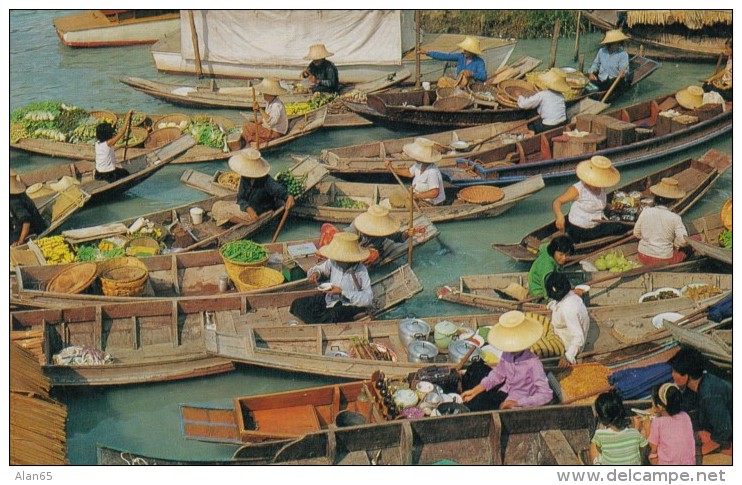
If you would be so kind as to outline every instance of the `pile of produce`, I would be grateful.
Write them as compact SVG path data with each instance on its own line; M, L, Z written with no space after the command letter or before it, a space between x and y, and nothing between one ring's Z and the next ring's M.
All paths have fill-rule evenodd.
M48 265L53 265L70 263L75 260L75 256L71 249L62 236L54 236L37 239L33 242L38 246L47 262Z
M100 241L97 248L100 253L100 258L104 260L109 259L116 257L121 257L125 256L125 252L122 247L110 241L104 239Z
M594 263L596 267L599 271L607 270L613 272L621 272L633 269L642 266L638 263L632 262L625 257L623 253L614 250L600 256Z
M732 231L728 230L729 229L724 229L719 236L719 242L722 247L728 249L732 249Z
M286 187L290 195L297 197L304 193L305 187L305 182L307 177L307 173L297 179L289 170L280 171L276 176L276 180Z
M290 103L286 105L287 116L291 117L301 115L330 103L338 96L333 93L314 93L312 97L306 102Z
M641 302L646 302L664 300L678 298L678 294L674 291L666 290L662 290L652 295L642 298Z
M227 145L227 137L230 132L224 131L223 132L217 124L210 120L202 121L193 120L188 127L188 133L195 139L198 144L208 146L208 147L220 149L225 152L229 152L229 149ZM235 129L238 131L241 129L237 128Z
M704 300L720 294L724 291L723 290L713 285L707 284L709 285L691 286L687 287L682 295L693 300L696 301Z
M240 175L235 172L231 171L222 173L218 177L217 182L221 185L232 189L233 190L237 190L239 186L240 179Z
M328 203L327 205L330 207L342 208L351 209L364 210L368 209L368 205L366 203L348 197L344 197L336 197L334 201Z
M355 89L343 95L342 94L342 98L353 102L360 103L367 103L367 95L363 92Z
M578 364L571 367L571 371L563 378L562 377L559 381L565 399L571 399L586 395L604 388L608 386L608 377L612 371L607 367L600 364L587 363L585 364ZM574 402L577 404L586 404L591 403L596 399L597 394Z
M264 246L249 240L239 240L226 243L220 248L220 252L223 257L230 261L238 263L252 263L261 261L267 258L268 252Z

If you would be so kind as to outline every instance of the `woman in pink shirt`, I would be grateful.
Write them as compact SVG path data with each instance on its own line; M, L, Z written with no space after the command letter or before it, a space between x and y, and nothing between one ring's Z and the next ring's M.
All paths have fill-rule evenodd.
M550 387L541 361L529 348L540 339L543 332L541 323L519 311L510 311L500 316L499 321L489 332L488 341L491 345L503 351L497 366L493 369L477 384L462 393L463 400L472 411L540 406L549 403L553 398L553 393ZM472 372L471 367L466 373Z
M687 413L681 411L681 393L678 387L672 383L666 383L659 386L655 386L652 391L654 419L642 419L641 432L648 440L650 447L649 461L652 465L695 465L696 445L691 420Z

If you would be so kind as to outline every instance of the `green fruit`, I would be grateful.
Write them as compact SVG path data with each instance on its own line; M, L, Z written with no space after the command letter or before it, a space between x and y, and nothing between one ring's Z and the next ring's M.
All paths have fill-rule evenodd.
M607 265L605 260L601 257L595 263L596 268L600 271L603 271L607 269Z

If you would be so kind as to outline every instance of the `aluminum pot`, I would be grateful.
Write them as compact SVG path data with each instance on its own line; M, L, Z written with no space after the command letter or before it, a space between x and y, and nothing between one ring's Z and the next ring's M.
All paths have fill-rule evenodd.
M476 358L480 358L480 351L476 344L467 340L455 340L450 343L448 350L449 350L448 358L451 363L458 364L466 355L472 347L477 347L467 361L471 361Z
M408 362L419 363L426 363L434 361L438 354L438 348L433 344L427 341L419 340L415 340L410 343L407 348L408 358Z
M416 340L427 340L431 330L430 325L423 320L412 317L409 317L404 319L399 323L398 330L400 340L405 346L409 346L409 344Z

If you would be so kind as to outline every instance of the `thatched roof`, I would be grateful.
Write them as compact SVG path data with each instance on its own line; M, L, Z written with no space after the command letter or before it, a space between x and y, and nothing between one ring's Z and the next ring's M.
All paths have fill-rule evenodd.
M67 410L65 406L49 398L50 381L44 375L36 356L11 341L9 354L10 372L9 378L10 388L10 465L56 465L67 464L66 431Z
M636 25L665 25L680 24L692 30L697 30L714 25L719 23L728 25L732 25L732 10L627 10L627 24L630 28Z

